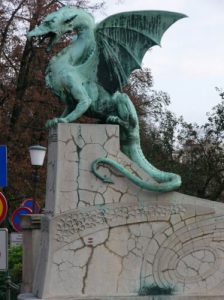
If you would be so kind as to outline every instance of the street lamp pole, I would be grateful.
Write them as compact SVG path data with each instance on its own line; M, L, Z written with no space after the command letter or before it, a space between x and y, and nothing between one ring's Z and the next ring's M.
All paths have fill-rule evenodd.
M34 166L34 171L32 175L33 185L33 196L32 209L32 213L34 214L36 210L36 205L37 193L37 189L39 181L38 166Z
M37 188L39 181L39 176L38 171L41 166L43 166L45 156L47 148L39 145L34 145L36 146L30 146L29 149L31 161L32 167L33 165L34 170L32 178L33 182L33 196L32 211L33 215L35 212L36 204L37 192Z

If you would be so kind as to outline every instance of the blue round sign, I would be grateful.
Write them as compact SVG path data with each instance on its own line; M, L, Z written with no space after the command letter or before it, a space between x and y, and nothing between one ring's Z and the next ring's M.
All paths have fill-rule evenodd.
M24 200L21 205L21 207L26 207L31 209L32 212L33 208L33 199L31 198L27 198L29 199ZM40 211L40 207L36 201L35 200L34 212L32 213L38 214Z
M23 215L32 214L32 210L29 208L25 207L21 207L17 209L13 212L12 217L12 225L15 231L20 232L22 231L21 224L21 216Z

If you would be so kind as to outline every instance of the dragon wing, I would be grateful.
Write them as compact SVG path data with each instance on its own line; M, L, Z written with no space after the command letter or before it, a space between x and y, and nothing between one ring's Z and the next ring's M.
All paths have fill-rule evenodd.
M180 19L187 16L183 14L163 11L135 11L131 12L126 12L113 15L100 22L96 27L95 35L99 54L99 60L97 76L98 76L98 81L105 89L111 93L119 90L128 83L128 79L132 71L141 68L142 60L147 50L155 45L159 45L164 32L175 22Z

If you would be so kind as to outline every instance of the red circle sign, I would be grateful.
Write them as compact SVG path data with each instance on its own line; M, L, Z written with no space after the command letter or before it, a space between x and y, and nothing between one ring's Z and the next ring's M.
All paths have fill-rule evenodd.
M0 191L0 225L3 222L7 214L8 208L7 202L5 197Z
M29 199L25 199L20 206L22 207L26 207L31 209L32 211L33 209L33 204L34 204L34 212L32 213L39 214L40 212L40 208L39 204L35 201L34 203L33 202L34 200L31 198L27 198Z
M20 232L22 231L21 224L20 226L21 220L21 216L23 215L32 214L32 210L30 208L24 207L19 207L21 208L18 208L13 212L12 217L12 225L15 231Z

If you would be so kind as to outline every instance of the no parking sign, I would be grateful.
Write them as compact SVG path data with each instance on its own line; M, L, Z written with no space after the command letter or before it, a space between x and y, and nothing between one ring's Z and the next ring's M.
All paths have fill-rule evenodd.
M34 207L34 212L32 211L32 213L38 214L40 211L40 207L37 202L32 199L33 198L29 198L27 199L26 199L22 202L21 207L26 207L31 209L32 210L33 210Z
M32 214L32 210L29 208L25 207L21 207L17 209L13 212L12 217L12 225L15 231L20 232L22 231L21 224L21 216L23 215Z

